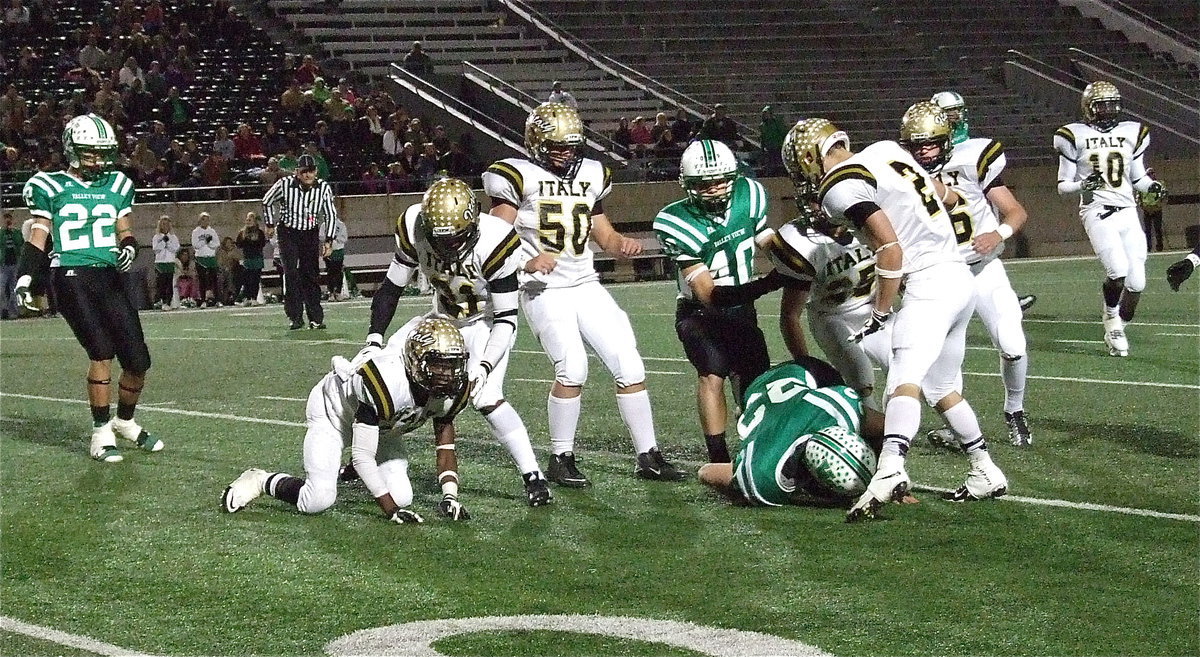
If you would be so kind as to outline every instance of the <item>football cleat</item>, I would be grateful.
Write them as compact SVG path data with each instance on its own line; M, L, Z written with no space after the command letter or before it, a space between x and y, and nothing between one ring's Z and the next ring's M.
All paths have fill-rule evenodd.
M1129 347L1124 328L1124 324L1119 316L1115 315L1110 317L1106 316L1103 321L1104 331L1104 341L1109 351L1109 356L1120 357L1127 357L1129 352Z
M116 437L110 422L93 429L89 451L92 458L107 463L113 463L122 461L123 457L116 445Z
M1037 299L1036 295L1031 294L1018 297L1019 305L1023 313L1030 308L1036 303Z
M974 464L968 473L966 481L963 486L952 492L943 493L943 500L955 502L976 501L1001 497L1007 493L1007 479L1001 470L988 459L985 463Z
M164 447L164 443L159 439L151 435L132 419L128 420L124 420L117 418L112 421L112 426L115 433L123 438L134 442L140 448L146 451L153 452L161 451Z
M961 451L961 447L959 441L952 431L947 426L929 431L926 435L928 441L934 448L947 450L957 452Z
M304 328L304 323L299 320L295 320L290 323L289 328L290 331L300 330Z
M246 470L225 489L222 498L222 506L226 512L233 513L240 511L263 493L263 487L269 474L262 469L252 468Z
M1016 411L1012 413L1005 412L1004 416L1011 444L1018 447L1028 447L1032 445L1033 438L1023 411Z
M323 330L327 329L327 325L323 322L310 321L307 327L311 330Z
M654 447L643 453L637 455L635 468L634 472L635 476L645 479L659 481L677 481L687 478L687 473L677 468L665 459L658 448Z
M547 479L559 485L571 488L586 488L592 485L589 479L578 470L574 453L569 451L562 454L552 455L546 471Z
M896 456L880 458L879 467L865 491L847 513L846 522L852 523L862 519L879 519L879 511L886 502L905 500L912 482L905 471L903 458Z
M522 475L525 489L528 499L528 503L530 507L537 507L547 505L552 501L553 497L548 487L547 481L541 473L536 471L532 471Z
M348 463L340 467L338 477L338 481L344 483L359 481L361 481L361 477L352 463Z

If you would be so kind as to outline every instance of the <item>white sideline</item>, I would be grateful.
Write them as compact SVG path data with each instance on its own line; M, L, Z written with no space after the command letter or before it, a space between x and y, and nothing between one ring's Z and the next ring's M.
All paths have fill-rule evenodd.
M1017 496L1007 496L999 499L1039 505L1161 518L1200 523L1200 515L1180 514L1150 510L1054 499L1033 498ZM249 417L218 413L211 413L181 409L150 406L142 406L139 410L186 416L223 419L296 428L303 428L306 424L299 422ZM80 405L86 404L84 400L58 398L17 393L0 392L0 397L8 397ZM604 451L597 451L591 453L615 459L626 459L627 455ZM950 489L919 486L915 488L946 493ZM701 463L679 459L679 463L698 468ZM534 447L539 451L545 451L544 448Z
M106 643L84 636L71 634L47 627L27 623L5 616L0 616L0 630L7 631L54 643L60 645L112 657L149 657L148 653L137 652Z

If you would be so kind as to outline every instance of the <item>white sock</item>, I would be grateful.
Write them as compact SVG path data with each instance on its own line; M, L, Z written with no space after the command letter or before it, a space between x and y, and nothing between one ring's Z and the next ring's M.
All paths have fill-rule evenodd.
M577 428L581 410L581 396L570 398L562 398L549 394L547 408L552 451L556 456L573 450Z
M509 403L503 401L500 406L484 416L498 442L507 449L522 474L530 472L541 472L531 446L530 439L526 428L520 417Z
M641 454L657 446L652 410L647 389L636 392L616 395L617 403L620 414L632 437L635 453Z
M885 438L882 454L893 454L904 456L913 437L919 429L921 413L921 402L915 398L901 395L895 395L886 404L884 432Z
M1028 365L1028 354L1018 359L1012 360L1002 358L1002 377L1006 391L1004 409L1007 414L1023 410L1023 404Z
M958 439L964 451L969 455L977 451L982 451L986 453L987 446L975 413L967 401L964 399L952 407L940 413Z
M1106 319L1111 319L1118 316L1119 311L1118 307L1111 307L1105 306L1104 311L1104 315Z

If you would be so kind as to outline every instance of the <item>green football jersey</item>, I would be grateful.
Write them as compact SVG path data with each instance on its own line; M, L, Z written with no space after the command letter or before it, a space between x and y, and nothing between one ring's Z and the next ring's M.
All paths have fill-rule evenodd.
M653 223L653 229L666 255L674 261L679 271L699 263L705 264L711 274L716 285L740 285L749 282L754 276L753 262L757 247L755 239L770 230L767 225L767 194L759 182L741 176L734 181L732 198L724 216L715 216L702 212L686 199L675 202L660 210ZM676 276L680 298L692 298L691 291L681 273Z
M751 503L773 506L785 505L796 488L795 480L784 476L783 467L788 458L815 432L836 424L858 435L862 412L859 396L852 388L840 385L818 388L812 374L802 366L789 362L774 367L757 378L746 390L746 405L737 425L742 441L733 462L734 482Z
M50 255L52 266L70 267L81 266L115 266L117 241L115 227L117 220L131 212L135 194L133 182L123 173L115 171L93 182L85 182L64 171L35 173L25 185L22 193L31 215L52 220L53 250Z

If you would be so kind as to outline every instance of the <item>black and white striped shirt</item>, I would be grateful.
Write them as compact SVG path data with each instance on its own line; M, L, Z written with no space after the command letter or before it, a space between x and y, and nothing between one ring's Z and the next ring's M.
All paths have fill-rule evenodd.
M278 224L299 230L317 229L324 220L326 225L326 239L332 239L336 228L337 212L334 204L331 186L325 180L318 180L306 190L297 177L287 176L276 181L268 191L262 200L264 221L267 226L272 227Z

